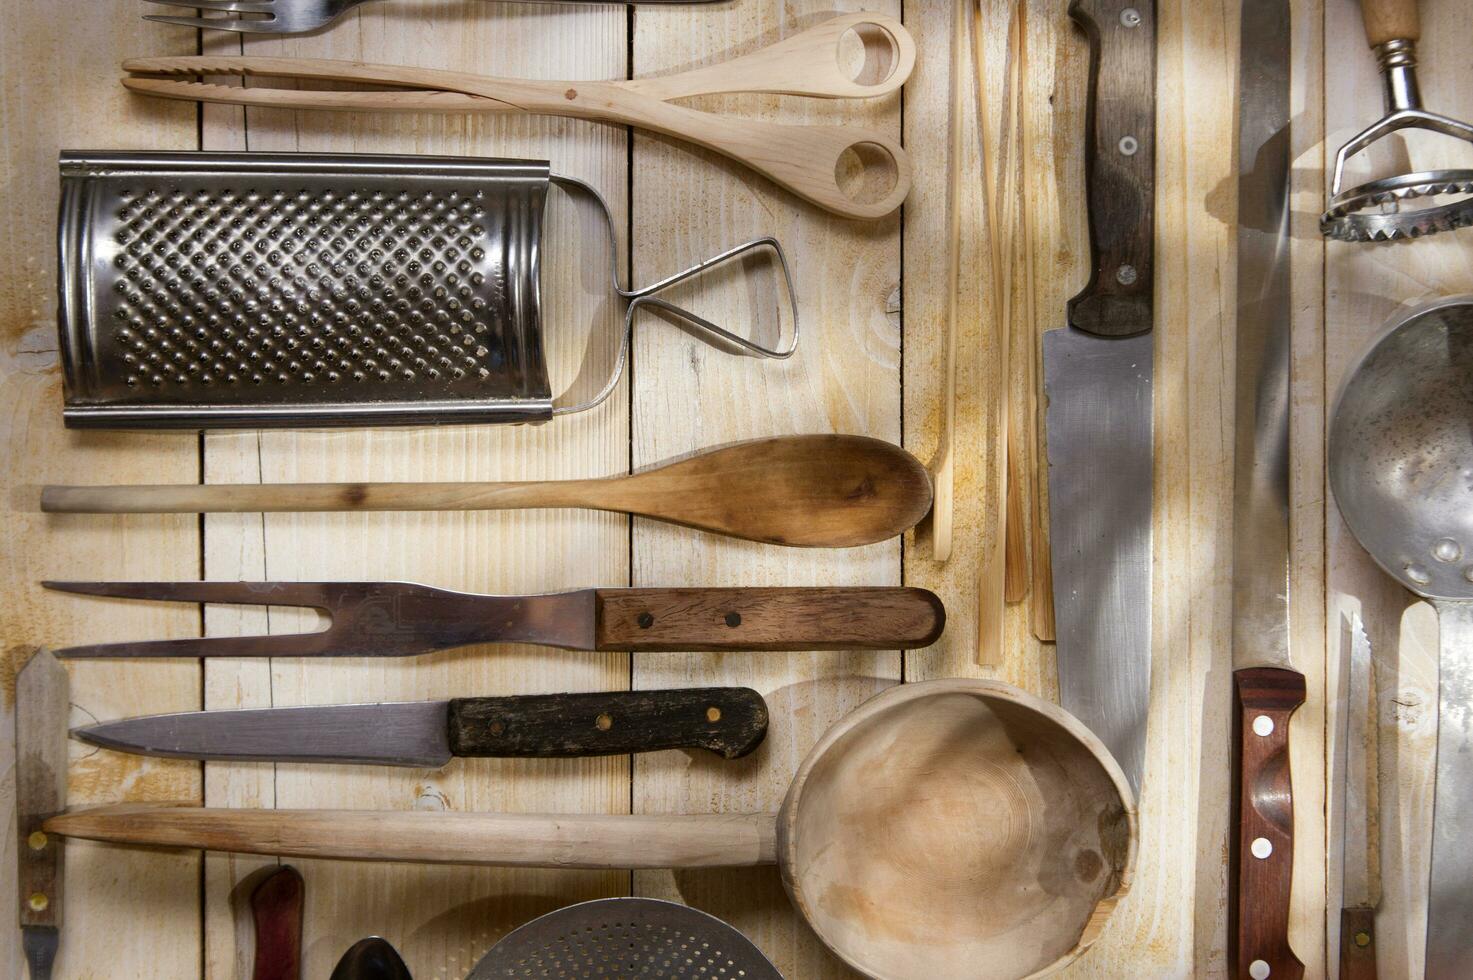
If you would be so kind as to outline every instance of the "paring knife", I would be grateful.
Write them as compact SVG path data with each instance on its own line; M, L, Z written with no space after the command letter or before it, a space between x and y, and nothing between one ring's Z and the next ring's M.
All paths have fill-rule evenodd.
M1377 714L1372 694L1371 647L1358 614L1346 619L1343 642L1350 653L1344 731L1343 869L1340 938L1340 980L1375 980L1377 973L1374 912L1380 901L1379 869L1372 866L1377 844L1370 817L1377 770Z
M1067 326L1043 334L1051 550L1061 704L1087 724L1108 747L1139 796L1143 769L1151 664L1153 418L1152 414L1154 193L1155 0L1074 0L1068 11L1091 41L1091 81L1087 113L1086 186L1093 265L1090 282L1068 305Z
M250 899L255 938L251 980L301 980L302 930L304 907L304 882L299 872L288 864L277 868L258 883L252 892Z
M43 821L65 810L67 771L66 720L68 712L68 677L65 669L50 652L43 650L34 653L17 676L15 716L17 843L20 929L31 980L49 980L59 945L59 930L62 923L63 837L43 831Z
M210 760L376 764L439 768L455 757L579 757L702 747L732 760L752 752L764 738L769 717L763 698L754 690L730 687L473 698L434 701L188 712L137 717L72 730L75 738L104 748L145 755Z
M1244 0L1240 24L1236 351L1232 635L1235 692L1233 812L1229 914L1229 965L1235 978L1297 980L1305 970L1290 946L1288 932L1293 863L1294 819L1289 749L1289 718L1305 698L1305 678L1290 665L1290 618L1289 429L1291 296L1290 289L1290 0Z
M49 589L99 596L165 601L313 607L331 616L327 630L286 635L190 638L101 644L58 649L57 657L246 657L405 656L481 643L504 642L538 643L566 649L608 651L667 651L913 649L930 645L944 629L945 610L936 594L917 588L633 588L593 589L534 596L505 596L470 594L399 582L331 583L259 582L43 582Z

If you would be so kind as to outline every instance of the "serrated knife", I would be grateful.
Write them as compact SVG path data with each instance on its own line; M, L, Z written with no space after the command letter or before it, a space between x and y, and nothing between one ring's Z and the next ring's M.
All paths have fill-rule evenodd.
M1061 704L1094 730L1118 761L1138 797L1141 785L1150 683L1151 635L1153 425L1152 411L1155 106L1155 0L1074 0L1068 11L1091 41L1091 79L1087 111L1086 186L1093 265L1090 282L1068 305L1067 326L1043 334L1051 550Z
M1238 980L1298 980L1305 968L1291 947L1288 934L1293 864L1294 814L1289 732L1290 717L1306 697L1305 676L1292 668L1290 636L1290 486L1289 482L1291 330L1290 251L1290 0L1244 0L1240 31L1232 626L1234 708L1232 833L1230 838L1229 969Z
M439 768L455 757L523 757L556 758L621 754L683 748L702 748L733 759L755 750L765 735L769 715L760 694L747 688L701 688L693 689L466 698L432 701L199 711L136 717L76 729L71 733L82 741L112 750L145 755L206 760L372 764Z
M34 653L17 675L15 694L15 721L18 908L22 945L31 980L49 980L59 945L59 930L62 923L63 837L43 831L43 822L66 809L67 755L65 728L69 701L67 671L49 651L41 650Z

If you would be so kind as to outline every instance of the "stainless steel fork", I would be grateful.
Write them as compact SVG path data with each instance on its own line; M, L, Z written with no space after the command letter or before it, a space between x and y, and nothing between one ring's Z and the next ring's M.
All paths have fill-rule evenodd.
M264 34L294 34L315 31L328 25L349 10L372 0L146 0L161 5L197 9L202 16L179 16L145 15L146 20L197 28ZM534 0L534 2L589 3L632 3L636 0ZM715 2L713 0L637 0L642 3L667 4L678 3L691 4Z

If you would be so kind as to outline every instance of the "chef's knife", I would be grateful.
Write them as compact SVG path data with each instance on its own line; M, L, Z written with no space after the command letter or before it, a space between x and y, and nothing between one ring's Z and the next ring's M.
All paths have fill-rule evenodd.
M1289 944L1288 931L1293 858L1293 799L1289 752L1289 719L1305 697L1305 679L1290 662L1289 438L1291 301L1289 275L1290 0L1244 0L1240 24L1236 352L1232 636L1235 692L1233 814L1229 916L1229 962L1235 978L1294 980L1305 970Z
M20 671L16 681L15 720L17 841L20 929L31 980L49 980L59 945L59 929L62 923L63 837L43 831L42 822L65 809L67 758L65 727L68 710L68 680L66 670L48 650L37 651Z
M186 712L130 718L72 730L77 739L105 748L138 754L208 760L345 763L439 768L455 757L527 757L550 758L609 755L683 748L704 748L730 759L753 752L765 735L768 717L765 702L757 692L746 688L687 689L470 698L432 701Z
M1107 746L1139 795L1150 685L1151 633L1153 425L1152 377L1154 204L1155 0L1074 0L1068 11L1091 41L1091 80L1087 113L1086 186L1093 267L1089 284L1069 302L1067 327L1046 332L1043 343L1051 546L1061 704L1087 724Z
M1345 623L1343 643L1350 653L1343 734L1344 742L1343 868L1340 943L1340 980L1377 980L1374 914L1380 900L1380 882L1372 861L1377 848L1370 821L1372 795L1377 769L1377 716L1371 694L1371 649L1359 615L1350 615Z

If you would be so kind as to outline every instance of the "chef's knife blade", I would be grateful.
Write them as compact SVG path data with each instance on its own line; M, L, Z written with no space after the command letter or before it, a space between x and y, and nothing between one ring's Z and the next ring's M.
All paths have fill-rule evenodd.
M620 754L676 748L704 748L732 759L748 753L760 743L766 731L767 711L761 695L743 687L452 699L436 701L189 712L138 717L75 729L75 737L100 747L138 754L208 760L383 764L438 769L454 757L570 757Z
M1290 0L1244 0L1240 25L1235 430L1232 634L1235 696L1233 814L1229 916L1229 966L1236 978L1295 980L1305 969L1290 946L1288 932L1293 862L1293 795L1289 756L1289 719L1305 697L1305 677L1290 667L1289 439L1291 302L1289 272Z
M1342 644L1349 652L1348 679L1342 736L1344 740L1343 868L1340 944L1340 980L1376 980L1374 915L1380 900L1379 878L1372 865L1376 847L1370 820L1372 795L1377 767L1377 737L1375 705L1371 695L1371 649L1359 614L1345 617Z
M63 837L43 831L43 821L65 809L67 758L65 727L68 710L68 680L66 670L49 651L41 650L33 654L17 676L15 710L16 791L19 916L23 948L32 980L49 980L59 945L59 929L62 923Z
M1047 332L1043 343L1051 542L1061 704L1093 729L1118 761L1137 795L1140 790L1150 684L1153 442L1152 369L1154 205L1155 10L1154 0L1074 0L1069 12L1090 39L1091 79L1087 116L1086 183L1093 264L1090 283L1069 304L1067 327Z

